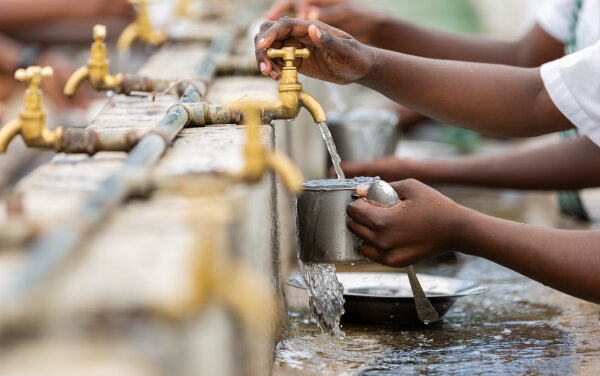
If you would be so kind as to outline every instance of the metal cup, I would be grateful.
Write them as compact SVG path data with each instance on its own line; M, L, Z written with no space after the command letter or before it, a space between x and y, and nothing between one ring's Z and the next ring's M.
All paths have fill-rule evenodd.
M359 178L357 179L348 179L343 182L333 179L308 182L304 184L304 191L297 198L297 224L299 240L299 259L305 263L333 263L344 264L369 262L358 250L360 242L347 227L346 222L347 218L346 207L355 199L353 195L357 186L361 184L371 184L379 178Z
M328 113L328 126L331 133L341 160L345 162L368 162L385 156L394 155L398 138L397 126L398 117L395 112L385 109L375 109L359 108L345 113L332 111Z

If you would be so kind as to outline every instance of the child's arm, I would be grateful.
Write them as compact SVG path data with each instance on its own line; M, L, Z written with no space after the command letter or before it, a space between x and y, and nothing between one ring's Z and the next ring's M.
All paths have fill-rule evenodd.
M516 137L529 137L569 129L573 127L552 102L545 88L538 68L520 68L498 65L429 59L367 47L371 50L372 64L369 72L356 81L385 95L396 102L401 103L428 117L465 128L499 136Z
M544 190L579 189L600 186L600 149L588 138L583 135L570 140L533 149L496 155L478 155L445 159L421 160L399 159L392 157L365 163L351 162L342 163L342 167L347 177L364 176L378 176L387 181L395 181L409 178L413 178L428 184L442 184L447 183L485 186L497 188L528 189Z
M414 180L406 180L392 184L403 201L391 207L382 207L364 200L358 200L348 206L348 227L366 242L361 250L367 257L389 266L404 267L417 261L449 251L460 251L485 258L505 266L556 289L593 302L600 302L600 231L567 231L541 228L491 217L458 205L438 192Z
M320 79L342 84L357 82L380 92L396 102L401 103L427 116L470 129L498 135L517 137L538 135L572 128L572 124L567 120L551 101L542 81L539 69L429 59L392 52L362 45L345 32L316 21L305 21L286 18L279 21L264 23L257 37L257 59L263 73L279 79L282 62L273 61L266 56L266 49L287 44L311 49L311 56L307 59L296 61L301 73Z
M76 0L0 0L0 30L7 32L26 28L35 27L46 22L50 22L68 19L72 19L76 20L81 19L96 19L100 17L108 17L123 18L128 19L133 18L135 14L131 5L124 0L88 0L84 1Z
M518 40L509 41L437 30L427 27L423 27L379 11L345 0L304 0L296 1L288 0L276 3L267 14L267 18L274 21L293 11L298 18L306 18L309 14L317 17L322 22L345 31L363 43L389 50L424 57L511 65L529 67L534 67L564 56L564 44L555 39L537 24Z

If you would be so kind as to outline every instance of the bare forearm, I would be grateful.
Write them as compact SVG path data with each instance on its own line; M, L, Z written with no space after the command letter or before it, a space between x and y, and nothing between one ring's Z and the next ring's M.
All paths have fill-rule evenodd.
M539 69L527 68L519 68L497 65L439 60L417 57L373 48L373 61L371 71L358 82L385 95L396 102L404 104L429 117L470 129L491 134L512 137L528 137L568 129L573 127L554 105L545 89L539 73Z
M600 302L600 244L600 231L570 231L547 229L490 217L468 209L465 218L465 226L461 235L464 252L485 258L512 269L544 284L569 294L594 302Z
M22 46L18 42L14 41L0 33L0 51L2 51L2 59L0 59L0 74L11 75L13 74L15 69L19 62L20 55L22 50Z
M453 60L488 63L527 67L534 67L563 56L564 46L549 35L540 27L536 25L520 39L511 41L501 40L479 36L448 32L420 26L385 14L376 14L373 30L372 44L380 48L417 56L439 59Z
M71 1L59 0L29 0L25 1L19 0L0 0L0 30L7 31L47 22L73 17L83 17L87 16L86 9L87 5L87 1L82 1L78 4Z
M428 183L452 183L483 186L499 188L552 190L569 189L580 189L600 186L600 176L597 172L600 168L600 148L585 136L580 136L571 140L549 145L531 150L488 156L470 156L443 160L417 161L413 162L414 177Z

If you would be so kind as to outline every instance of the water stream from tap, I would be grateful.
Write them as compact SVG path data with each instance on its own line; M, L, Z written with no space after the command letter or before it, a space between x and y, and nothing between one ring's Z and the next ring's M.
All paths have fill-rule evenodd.
M345 175L341 167L341 161L331 134L329 130L326 122L321 122L317 124L321 132L323 138L325 142L332 161L333 166L339 180L345 180Z

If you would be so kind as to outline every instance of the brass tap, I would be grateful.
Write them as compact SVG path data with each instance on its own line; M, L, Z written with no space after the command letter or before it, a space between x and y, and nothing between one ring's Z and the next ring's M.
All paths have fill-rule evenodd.
M278 88L280 101L273 110L265 110L265 120L268 121L275 119L294 119L298 114L301 107L305 107L311 114L316 123L324 122L327 120L325 112L320 104L311 96L302 90L302 85L298 80L297 68L293 65L296 58L308 58L311 52L307 49L297 49L294 47L284 47L281 49L269 49L266 54L271 58L280 58L284 61L285 65L282 71L282 75L281 82Z
M289 191L297 193L302 190L303 175L291 159L286 155L282 153L270 150L263 145L260 136L260 127L261 113L266 108L275 108L277 104L266 104L262 102L243 101L231 105L231 108L235 108L243 114L244 120L247 130L247 141L244 149L245 165L243 169L237 176L241 180L249 182L257 182L261 180L268 168L274 170L281 178L284 184Z
M137 5L137 15L135 21L123 30L117 42L117 48L121 51L128 49L135 40L154 45L159 45L166 41L167 37L165 33L160 31L156 31L151 24L148 12L148 3L153 0L128 0L129 3Z
M102 91L109 90L117 90L123 79L123 74L118 74L114 76L109 74L110 61L107 58L107 51L105 41L107 33L105 25L95 25L93 31L94 42L91 47L90 56L85 66L82 67L75 71L66 84L64 90L64 94L69 97L73 96L84 80L88 79L92 87L96 90Z
M29 86L25 93L24 104L24 109L20 114L19 118L10 122L0 129L0 153L4 153L10 142L17 134L21 134L26 145L32 147L49 148L58 149L63 132L62 126L53 131L46 130L46 114L42 108L42 93L40 86L42 79L52 77L53 71L51 67L46 67L32 66L25 69L20 69L15 72L15 79L21 82L27 82Z
M191 0L179 0L178 7L178 14L182 17L189 17L190 15L189 6L190 8Z

